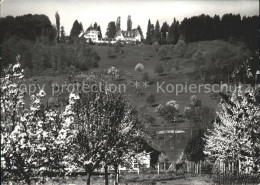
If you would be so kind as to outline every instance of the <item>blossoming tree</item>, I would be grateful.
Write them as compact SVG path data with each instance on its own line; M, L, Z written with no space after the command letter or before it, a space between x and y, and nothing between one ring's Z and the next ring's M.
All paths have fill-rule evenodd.
M215 161L222 161L227 163L232 164L232 168L238 167L238 169L236 170L249 171L256 173L259 172L260 166L260 126L260 109L259 104L256 103L254 95L251 93L241 94L243 93L238 93L238 95L234 95L230 97L223 98L220 104L220 108L217 114L217 118L214 124L214 128L208 131L206 135L206 139L205 154L206 154Z
M57 157L53 151L55 149L54 142L57 134L58 126L57 122L58 114L53 110L45 110L41 104L41 100L45 95L45 91L40 91L37 95L31 96L31 103L29 109L25 108L24 103L25 90L18 87L23 78L23 72L19 63L6 69L6 76L1 79L1 167L2 177L5 178L11 177L15 180L29 184L31 184L32 180L41 181L46 177L46 173L52 166L57 161Z

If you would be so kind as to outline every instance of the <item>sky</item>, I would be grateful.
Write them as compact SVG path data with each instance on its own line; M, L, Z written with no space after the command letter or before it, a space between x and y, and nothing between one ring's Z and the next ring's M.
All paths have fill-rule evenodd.
M221 16L226 13L231 13L249 16L255 15L259 15L259 0L181 0L1 0L1 10L0 14L2 18L9 15L16 16L26 14L43 14L47 15L52 23L55 24L55 12L58 11L60 18L61 26L65 26L65 31L69 36L73 23L76 19L83 24L84 30L88 28L90 24L98 23L101 27L102 34L105 35L108 23L111 21L116 21L117 17L121 16L121 29L126 31L127 23L127 16L131 15L133 24L132 28L135 28L140 25L145 36L148 20L149 18L154 25L157 19L161 25L165 21L169 24L173 22L174 17L181 22L184 17L189 17L202 14L207 14L212 16L216 14Z

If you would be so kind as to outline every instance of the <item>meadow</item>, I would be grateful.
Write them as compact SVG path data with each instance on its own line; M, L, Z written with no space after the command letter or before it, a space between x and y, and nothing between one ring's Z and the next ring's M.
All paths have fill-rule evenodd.
M213 92L196 91L192 92L188 90L177 94L176 89L176 84L187 85L192 84L196 86L203 83L198 72L194 68L194 58L197 52L202 52L203 57L208 56L215 52L219 48L226 48L231 51L236 55L238 55L241 44L232 44L228 42L220 40L208 41L195 42L188 44L184 54L180 57L180 48L176 45L169 45L159 46L159 51L162 47L166 54L163 59L156 50L156 47L152 45L127 45L120 47L120 51L113 57L108 57L108 50L113 48L107 46L95 45L91 46L97 53L100 58L98 67L80 73L83 75L101 75L109 82L117 85L124 84L126 88L126 94L130 97L132 105L138 109L147 119L146 123L146 127L152 134L156 131L165 130L180 130L185 132L177 135L177 141L173 141L172 134L166 134L155 137L150 144L156 149L167 154L171 160L177 160L181 158L185 147L190 137L200 129L211 128L211 122L215 116L215 112L219 99L212 96ZM46 102L50 98L52 89L51 84L63 84L67 78L67 74L55 76L33 76L25 83L33 83L38 84L42 87L44 83L47 96L45 98ZM174 124L168 122L155 112L155 105L164 104L171 100L175 100L180 106L180 111L177 116ZM189 105L191 96L196 95L201 101L200 114L192 122L185 117L184 112L184 108ZM112 66L119 70L119 77L113 80L111 76L107 74L108 69ZM154 72L154 68L159 62L164 67L164 71L161 75ZM138 63L142 63L144 66L143 72L135 71L135 67ZM147 102L147 97L152 95L154 100L151 103ZM135 81L139 82L139 87L135 87L134 84ZM143 81L149 81L148 86L144 86ZM164 84L158 92L158 84ZM144 79L144 73L149 77ZM178 69L175 67L178 62ZM208 61L204 58L205 62ZM228 63L227 59L225 62Z

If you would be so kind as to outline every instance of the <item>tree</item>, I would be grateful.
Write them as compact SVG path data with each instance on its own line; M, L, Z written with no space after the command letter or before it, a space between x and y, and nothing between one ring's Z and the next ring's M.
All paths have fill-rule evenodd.
M78 168L84 169L87 175L87 184L89 185L91 176L94 171L102 161L107 165L127 160L131 150L131 147L135 145L132 139L138 136L140 133L136 126L135 117L131 109L128 98L122 94L116 93L103 88L102 89L96 88L87 93L81 92L80 91L79 96L71 96L70 101L72 105L66 109L68 117L63 124L60 134L57 141L64 152L65 156L63 157L67 172L71 172Z
M60 41L61 43L65 43L66 39L66 34L64 28L64 26L61 26L60 37Z
M166 44L167 43L167 39L168 35L167 36L169 29L169 24L168 26L167 22L164 22L161 28L161 36L162 36L161 40L162 38L161 42L162 44Z
M146 41L148 44L152 44L153 43L152 38L154 29L153 31L153 24L152 26L151 22L149 18L148 23L146 35Z
M57 37L57 42L61 41L60 40L60 17L57 11L56 11L55 15L56 23Z
M59 164L60 159L59 156L59 152L55 147L54 143L59 129L59 116L58 111L51 109L43 108L41 102L46 93L41 89L35 96L31 96L32 101L29 109L25 108L25 89L21 89L18 85L22 82L23 78L22 70L19 63L8 67L6 76L1 79L1 175L3 179L12 177L11 178L20 182L21 183L31 184L32 180L37 182L45 180L47 170L52 169L55 165L56 169L62 168ZM19 62L19 57L16 58Z
M116 28L115 21L114 23L113 21L109 23L107 29L106 36L109 38L114 38L114 37L116 33Z
M102 38L102 34L101 30L100 25L98 25L95 21L93 28L97 30L98 32L99 30L99 33L98 38Z
M99 33L98 38L102 38L102 35L101 28L98 24L97 31L99 31Z
M139 24L137 27L137 29L139 32L141 36L141 40L143 40L144 39L142 30Z
M255 51L251 54L248 54L240 59L243 61L239 61L235 64L235 70L234 68L232 73L232 75L231 73L232 78L236 79L241 82L245 82L249 83L253 85L255 82L255 75L257 70L260 70L259 57L259 51ZM230 66L231 68L234 66Z
M116 32L120 30L121 28L121 18L120 15L117 19L116 24Z
M17 16L15 17L9 16L2 18L0 18L0 29L1 27L0 33L1 37L0 39L0 43L9 38L16 35L20 38L33 41L41 37L45 37L50 41L54 41L56 38L56 30L49 19L46 15L39 15L25 14L27 15Z
M98 24L95 22L93 26L94 29L97 29Z
M156 42L160 43L161 39L160 25L158 20L157 19L156 23L153 35L153 42Z
M179 34L179 23L174 17L174 20L172 24L171 25L168 30L169 30L168 33L168 42L175 44L178 42L180 32Z
M160 115L161 116L167 120L167 121L171 122L175 122L175 117L178 112L179 114L179 104L177 104L177 102L173 100L169 101L168 101L165 106L159 105L156 109L156 110Z
M204 152L214 161L223 161L227 163L239 164L232 167L240 166L237 170L239 171L240 169L244 170L248 167L253 173L257 173L260 167L260 152L259 148L260 144L260 127L258 126L260 123L260 108L255 99L254 95L251 93L242 94L239 90L237 96L235 93L230 97L222 93L222 99L219 106L220 107L217 113L217 117L214 122L213 129L209 130L205 137L206 144Z
M151 94L146 98L146 102L150 104L150 105L154 104L156 100L155 101L155 96Z
M187 160L192 161L196 163L198 163L200 161L204 160L206 156L203 151L204 151L205 145L204 135L204 131L203 130L199 130L199 133L191 138L186 146L184 151L184 155Z
M71 38L78 37L81 32L83 31L83 27L81 23L80 23L76 20L75 20L72 27L70 34L70 36Z
M167 53L166 48L162 47L164 48L160 48L158 52L159 57L160 55L161 60L163 60L164 61L167 56Z
M131 31L132 29L132 22L130 14L127 19L127 31Z
M160 74L162 74L164 71L163 65L158 63L158 65L157 63L154 69L154 72Z

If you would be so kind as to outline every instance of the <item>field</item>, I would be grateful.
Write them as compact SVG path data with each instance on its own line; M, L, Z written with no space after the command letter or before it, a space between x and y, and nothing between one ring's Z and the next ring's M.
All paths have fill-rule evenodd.
M163 61L154 48L154 46L149 45L127 45L120 48L121 52L115 57L108 57L107 52L110 46L102 46L96 45L92 46L101 58L99 62L99 67L92 69L82 74L104 74L112 65L119 70L120 77L116 80L112 80L110 75L103 75L109 82L117 85L124 84L126 88L125 93L129 95L133 106L144 113L148 117L152 117L154 121L146 124L147 129L151 131L168 130L179 130L184 131L184 134L177 134L177 140L173 140L171 134L166 135L162 135L152 142L153 146L160 151L167 153L171 160L176 160L180 158L188 140L199 128L206 128L210 127L210 121L214 118L218 100L210 96L212 93L199 92L198 89L196 92L186 91L177 93L177 89L171 89L177 85L183 86L192 84L197 86L203 82L198 78L198 74L193 72L194 68L192 61L195 52L200 51L205 55L215 52L217 48L224 47L237 54L240 46L240 45L233 45L227 42L218 40L219 41L207 41L190 43L183 57L179 57L179 47L171 45L162 46L166 52L166 59ZM164 104L170 100L175 100L180 106L180 111L174 124L170 123L160 117L154 110L154 106L160 104ZM196 95L202 102L201 114L199 119L192 122L185 118L183 110L189 104L191 95ZM65 74L64 76L40 76L32 77L32 82L41 85L45 84L45 90L47 94L46 101L51 95L51 83L64 83L67 77ZM157 63L161 63L164 67L164 73L159 75L154 72L154 68ZM149 86L145 87L143 83L144 81L142 77L146 72L149 77ZM150 94L154 95L155 101L150 105L145 101ZM145 66L142 72L135 71L135 65L141 63ZM136 81L140 82L138 89L133 85ZM177 61L179 62L179 70L175 68ZM162 84L162 89L158 88ZM136 94L138 90L140 93Z

